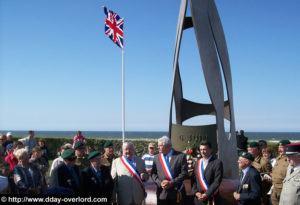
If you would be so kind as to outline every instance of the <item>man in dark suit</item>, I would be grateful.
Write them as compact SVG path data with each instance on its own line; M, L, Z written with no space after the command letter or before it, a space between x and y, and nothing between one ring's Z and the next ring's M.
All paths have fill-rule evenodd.
M192 177L192 191L195 196L194 201L195 205L205 205L210 202L216 204L216 205L221 203L221 198L218 193L218 189L221 183L223 175L223 168L222 161L213 157L212 154L212 147L210 143L206 141L202 141L200 144L200 153L202 158L198 160L198 161L195 165L194 169L194 173Z
M112 178L109 171L109 167L101 166L101 156L99 151L95 151L91 153L90 153L88 157L88 159L90 162L90 166L86 168L82 171L82 192L88 194L94 195L98 195L102 197L106 197L108 201L109 202L111 198L113 187L113 183Z
M183 184L184 179L187 177L187 165L186 156L182 153L172 149L172 145L171 141L168 137L164 136L158 140L158 144L159 154L154 157L153 165L151 173L151 177L158 187L156 192L157 196L157 205L173 205L180 202L176 199L184 198L185 194L185 190Z
M51 187L55 187L59 186L71 189L76 193L80 193L80 183L79 170L77 166L75 164L76 158L75 153L73 149L66 149L61 156L63 159L64 163L63 163L59 165L53 170L53 174L55 177L51 183L50 185Z
M260 205L261 203L260 196L261 198L261 178L259 173L251 164L254 159L253 155L250 154L246 152L242 152L239 154L239 158L238 162L239 166L242 170L240 178L240 182L237 191L233 193L234 198L238 201L238 205Z

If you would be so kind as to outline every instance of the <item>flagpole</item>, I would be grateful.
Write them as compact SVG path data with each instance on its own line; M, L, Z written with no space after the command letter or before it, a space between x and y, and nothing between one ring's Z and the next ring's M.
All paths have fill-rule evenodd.
M122 53L122 141L124 144L125 140L125 81L124 74L125 76L124 69L124 48L123 46Z

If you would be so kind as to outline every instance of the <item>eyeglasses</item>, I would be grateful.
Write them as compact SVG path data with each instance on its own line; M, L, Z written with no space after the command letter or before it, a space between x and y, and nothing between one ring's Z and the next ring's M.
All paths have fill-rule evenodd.
M154 147L149 147L150 149L154 149Z

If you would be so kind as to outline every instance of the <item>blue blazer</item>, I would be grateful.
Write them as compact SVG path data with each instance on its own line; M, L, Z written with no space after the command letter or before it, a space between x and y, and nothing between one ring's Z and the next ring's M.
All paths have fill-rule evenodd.
M239 185L238 188L237 193L240 193L240 200L238 201L238 205L260 205L261 203L261 198L260 200L261 194L261 178L259 173L255 168L250 165L250 167L243 180Z

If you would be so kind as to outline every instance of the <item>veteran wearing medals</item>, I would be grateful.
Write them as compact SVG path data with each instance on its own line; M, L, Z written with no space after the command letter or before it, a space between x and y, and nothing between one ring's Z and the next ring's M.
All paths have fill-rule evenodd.
M287 169L286 176L284 180L283 181L283 186L282 190L279 204L282 205L299 205L300 203L300 143L296 143L292 144L287 144L286 146L286 150L285 154L286 154L289 165Z
M202 141L200 144L200 153L202 158L198 160L198 161L195 165L194 169L194 173L192 177L192 191L195 196L194 201L195 205L214 204L216 205L221 203L221 198L218 193L218 189L221 183L223 175L223 165L221 160L217 159L212 156L212 147L210 143L206 141Z
M88 194L91 195L96 195L107 198L107 200L109 203L111 198L113 187L113 182L108 168L104 166L101 166L101 156L99 151L95 151L91 153L90 153L88 157L88 159L90 162L90 166L86 168L82 171L82 193Z
M285 146L288 144L290 144L290 141L288 140L281 140L279 143L278 149L279 155L280 156L276 157L276 161L274 166L272 170L272 176L271 181L273 185L272 196L271 194L272 205L278 205L279 203L281 193L283 184L283 181L286 176L287 169L289 162L288 164L287 158L285 154L285 150L286 150Z
M251 163L254 159L254 158L250 153L244 152L240 152L239 155L239 161L238 159L239 168L242 169L240 176L240 183L239 183L237 191L233 193L234 198L238 201L238 205L260 205L261 203L261 179L260 175L256 169L251 165Z
M52 184L49 185L52 187L58 187L56 186L64 187L70 189L74 191L74 193L79 193L80 191L80 183L79 168L75 164L76 159L75 152L73 149L68 149L63 152L61 156L63 160L63 162L54 169L53 172L54 180L53 178Z
M157 198L157 205L174 205L180 202L184 199L185 193L185 189L183 183L184 180L187 176L187 165L186 156L182 153L172 149L172 144L170 138L164 136L158 140L158 144L159 154L155 155L152 169L151 174L152 180L156 183L157 187L157 192L156 190Z
M114 187L112 197L112 201L116 201L116 194L117 196L117 200L118 204L123 205L141 205L145 197L145 191L143 183L144 181L148 180L148 175L145 168L145 164L143 160L135 155L135 149L134 145L130 142L125 142L122 147L123 155L112 162L111 173L112 178L114 182Z
M254 159L253 163L252 161L252 166L257 169L257 170L260 174L262 179L261 200L263 205L267 205L268 204L267 200L267 194L272 186L264 176L265 174L270 175L270 174L272 171L272 167L271 163L260 155L260 153L259 144L256 142L250 142L248 145L248 152L253 155Z

